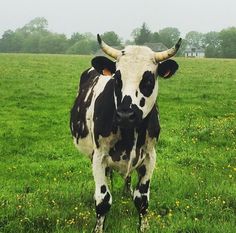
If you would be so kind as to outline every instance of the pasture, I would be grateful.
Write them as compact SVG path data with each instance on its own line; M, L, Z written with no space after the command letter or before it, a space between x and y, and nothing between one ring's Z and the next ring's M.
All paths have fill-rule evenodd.
M93 195L94 187L90 161L79 153L73 145L69 128L69 112L76 95L79 78L82 71L90 66L91 56L43 55L0 54L0 194L0 232L8 233L63 232L91 232L95 223L95 216ZM210 59L193 59L175 58L181 67L175 76L168 80L159 80L159 92L158 103L161 121L161 133L157 151L157 163L151 186L151 191L149 212L150 232L177 233L232 233L236 232L236 90L236 60ZM118 174L114 174L113 203L106 222L106 233L123 232L136 232L138 224L138 216L131 198L122 195L123 181ZM136 177L132 183L135 185Z

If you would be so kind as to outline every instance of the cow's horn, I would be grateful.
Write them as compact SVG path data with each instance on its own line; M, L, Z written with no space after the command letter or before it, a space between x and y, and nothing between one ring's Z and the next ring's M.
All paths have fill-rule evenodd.
M101 48L104 52L105 53L110 56L114 58L114 59L118 59L117 58L120 54L121 52L118 50L113 48L105 43L101 38L99 34L97 34L97 39L99 44Z
M165 51L155 53L155 58L156 62L160 62L165 60L175 55L177 52L181 44L182 40L181 37L176 44L176 45L169 49Z

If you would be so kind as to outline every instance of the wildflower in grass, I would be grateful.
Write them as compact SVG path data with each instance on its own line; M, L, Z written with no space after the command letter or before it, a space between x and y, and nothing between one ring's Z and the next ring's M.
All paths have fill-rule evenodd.
M71 225L74 224L75 224L75 219L73 218L69 220L68 219L67 224Z
M176 200L175 204L176 204L177 207L179 207L180 201Z

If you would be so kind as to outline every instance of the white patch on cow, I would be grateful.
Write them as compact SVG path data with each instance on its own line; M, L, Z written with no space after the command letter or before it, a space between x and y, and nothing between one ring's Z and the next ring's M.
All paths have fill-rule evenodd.
M127 46L125 49L125 55L118 58L116 66L118 71L119 69L121 73L122 85L122 96L130 96L132 100L132 104L137 105L143 112L143 118L146 117L151 110L155 103L157 97L158 91L158 83L155 77L155 85L152 94L147 98L141 93L139 89L139 85L143 77L144 71L150 71L156 76L157 65L155 61L155 55L153 51L149 48L144 46ZM146 98L145 99L145 103L144 107L140 107L139 103L142 97ZM136 95L136 91L138 91L138 98Z
M108 202L111 206L112 202L112 197L109 190L107 183L107 180L105 174L105 170L107 165L105 161L104 160L104 156L101 155L101 151L96 149L93 156L93 162L92 166L93 170L93 174L95 181L95 191L94 198L96 202L96 205L100 204L104 199L104 198L107 193L108 192L110 196L109 202ZM106 192L104 193L101 192L101 188L104 184L106 187Z
M75 135L77 136L73 138L73 140L74 144L79 151L87 156L91 159L92 158L93 146L91 138L91 136L89 133L88 136L84 138L79 138L79 139L77 144L77 139L78 135Z

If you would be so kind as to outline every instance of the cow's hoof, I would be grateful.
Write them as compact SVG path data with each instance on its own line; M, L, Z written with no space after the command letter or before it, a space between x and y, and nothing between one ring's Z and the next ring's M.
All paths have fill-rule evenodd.
M149 229L149 225L147 217L141 217L140 221L140 225L139 232L143 233L147 231Z
M94 233L103 233L103 227L96 224L94 229L93 232Z
M103 218L99 218L98 220L97 218L97 221L93 231L93 233L103 233L104 223L104 219Z

